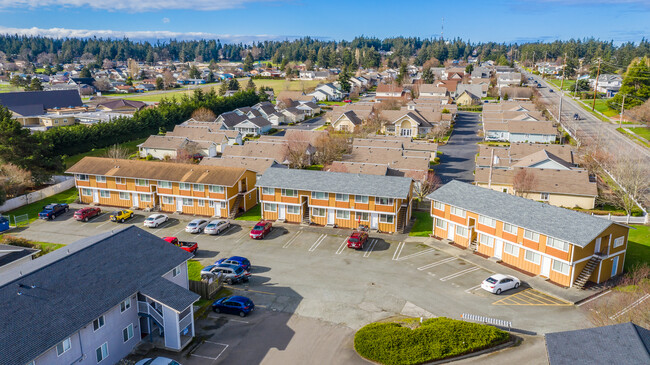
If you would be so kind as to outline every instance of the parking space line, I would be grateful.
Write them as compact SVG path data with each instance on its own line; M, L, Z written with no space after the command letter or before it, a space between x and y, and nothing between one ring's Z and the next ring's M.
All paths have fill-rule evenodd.
M230 226L227 230L217 235L218 236L214 239L217 240L221 238L224 237L225 234L229 232L236 227L234 226Z
M525 290L521 292L521 294L528 298L532 299L537 298L545 304L552 305L569 304L571 304L560 299L552 297L540 292L531 289L529 290Z
M219 358L217 357L213 357L215 358L211 357L203 356L204 355L191 354L191 356L194 356L202 358L209 359L214 361L215 360ZM225 348L224 349L225 351Z
M608 290L588 300L577 305L577 306L581 306L588 303L605 295L611 293L611 290Z
M549 295L531 288L529 288L522 291L496 301L491 304L498 305L543 306L572 306L572 304L563 300Z
M377 239L373 239L370 245L369 246L368 250L364 253L363 257L369 257L372 252L378 241Z
M464 291L467 293L469 293L474 290L482 286L481 285L480 283L479 285L477 285L466 290Z
M109 220L95 227L95 229L97 229L109 223L113 223L110 219L109 217Z
M441 281L445 281L458 277L477 270L480 270L481 268L477 266L476 266L458 272L454 274L452 274L442 278L440 278Z
M432 267L456 260L458 258L454 257L448 257L450 258L443 259L430 264L425 265L417 268L417 270L423 271Z
M183 227L182 229L174 233L173 236L176 237L182 232L184 232L185 229Z
M544 298L542 298L538 296L537 297L532 293L530 293L526 291L523 291L519 293L520 297L524 296L525 300L529 300L537 302L544 305L548 304L549 301Z
M282 246L282 248L287 248L297 239L299 235L301 235L303 231L299 231Z
M309 249L309 252L313 252L324 240L327 236L327 234L322 234L312 245Z
M405 244L405 242L399 242L392 258L392 260L396 261L399 260L399 256Z
M645 293L645 295L638 299L628 306L622 310L616 313L612 316L609 319L614 320L619 317L631 310L635 307L639 305L647 299L650 298L650 294Z
M346 247L347 239L346 237L338 249L335 254L339 255L340 254L343 252Z
M204 342L221 346L225 346L224 347L220 353L215 357L214 358L201 355L192 354L190 355L195 356L203 358L210 359L214 361L218 359L229 346L228 344L225 344L207 340L204 341Z
M405 260L422 255L430 253L436 251L436 249L432 248L430 248L423 251L418 252L402 257L400 257L397 259L398 261ZM401 254L401 249L400 252Z

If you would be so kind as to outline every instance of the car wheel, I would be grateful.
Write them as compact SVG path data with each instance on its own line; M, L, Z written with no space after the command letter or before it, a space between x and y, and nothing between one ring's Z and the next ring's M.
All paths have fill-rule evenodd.
M64 211L67 212L69 211L69 208L65 208Z
M514 288L517 289L520 285L520 283L515 283Z
M213 310L215 313L220 313L220 309L218 307L214 307Z
M230 278L226 280L227 284L232 285L233 284L233 280Z
M500 288L496 290L496 294L499 295L500 295L500 294L502 291Z
M123 217L121 220L120 218L120 223L125 223L123 222L125 221Z
M88 217L86 217L82 220L85 222L88 222Z
M246 315L247 314L242 311L240 311L239 314L240 317L245 317Z
M51 220L53 220L57 217L55 216L57 215L53 214L52 213Z
M160 225L158 223L155 223L154 228L156 228Z

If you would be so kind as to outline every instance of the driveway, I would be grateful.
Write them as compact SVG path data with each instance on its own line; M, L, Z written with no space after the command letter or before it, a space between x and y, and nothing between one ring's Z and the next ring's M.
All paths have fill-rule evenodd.
M323 117L315 117L302 122L292 126L286 125L277 126L276 128L285 130L289 129L308 130L313 130L318 128L324 125L326 121ZM285 132L279 132L275 135L283 135Z
M477 143L483 140L476 134L480 127L480 113L466 112L458 112L453 132L447 144L440 146L439 149L443 154L440 159L440 163L434 169L444 184L454 179L470 183L474 181L475 158L478 151Z

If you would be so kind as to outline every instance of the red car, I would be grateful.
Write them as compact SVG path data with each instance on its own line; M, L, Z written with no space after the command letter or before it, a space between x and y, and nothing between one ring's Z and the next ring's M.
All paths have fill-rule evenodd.
M272 229L272 223L269 221L259 221L253 228L250 233L250 237L254 239L263 239Z
M355 231L348 237L347 242L347 244L348 248L359 249L363 249L364 244L366 243L368 239L368 235L366 232L362 231Z
M198 249L198 243L196 242L179 241L177 237L163 237L162 239L179 247L184 250L193 254L195 254Z
M74 219L78 221L82 221L86 222L90 219L97 216L101 213L101 209L97 207L87 207L76 211L74 214Z

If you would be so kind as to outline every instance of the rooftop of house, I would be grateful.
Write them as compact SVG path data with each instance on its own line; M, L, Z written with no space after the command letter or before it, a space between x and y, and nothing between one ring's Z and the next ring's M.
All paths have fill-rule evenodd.
M220 158L203 158L199 164L199 165L212 166L219 166L243 168L258 173L263 173L270 167L280 167L284 166L273 158L261 157L233 156L225 155Z
M376 89L376 93L395 93L402 94L404 89L400 86L395 85L391 84L379 84Z
M553 135L557 134L557 128L549 121L523 121L512 120L505 122L484 122L484 131L506 131L512 134L526 134L549 135Z
M172 136L150 135L146 141L138 145L138 147L143 148L159 149L168 150L177 150L183 148L189 141L187 137L181 136Z
M491 173L489 168L484 168L480 167L475 169L475 182L485 184L491 179L491 183L497 185L513 185L513 181L515 177L520 171L524 170L534 178L530 188L525 192L536 193L548 193L595 197L598 195L597 184L590 180L589 174L586 170L580 169L563 170L557 169L515 167L512 169L493 169Z
M348 173L364 174L373 175L387 175L388 171L388 165L384 164L372 163L355 162L347 161L334 161L323 169L326 171Z
M2 244L0 244L0 267L11 263L24 257L28 256L33 255L39 252L40 250L24 247Z
M43 114L45 110L59 108L75 108L84 106L76 88L69 90L37 91L0 93L0 104L6 107L10 110L22 116L31 116Z
M99 103L97 106L109 109L116 109L124 107L128 107L132 108L141 109L145 107L146 103L140 101L132 100L120 99L115 100L111 100Z

